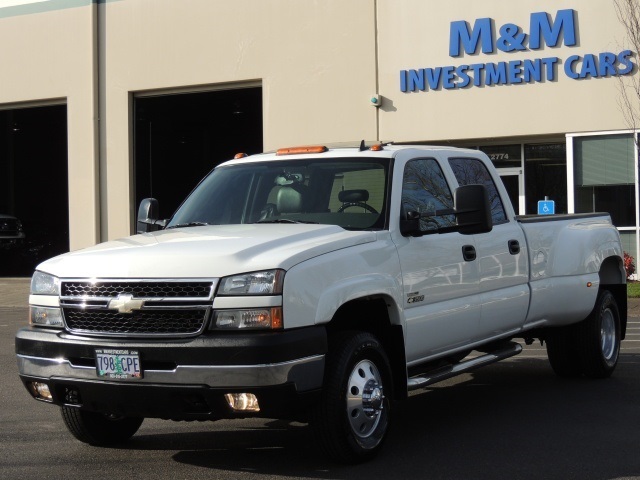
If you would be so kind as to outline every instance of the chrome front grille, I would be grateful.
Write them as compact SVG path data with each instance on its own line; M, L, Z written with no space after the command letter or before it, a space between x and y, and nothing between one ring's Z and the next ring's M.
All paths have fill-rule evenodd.
M182 337L199 335L205 328L211 312L214 292L217 282L213 279L206 281L199 280L195 281L98 280L94 281L80 280L62 280L61 285L61 304L66 329L71 333L100 336L154 337Z
M141 282L105 281L89 282L85 281L69 282L64 281L61 286L61 296L66 297L114 297L120 294L130 294L138 298L173 298L177 297L192 298L211 298L213 282Z

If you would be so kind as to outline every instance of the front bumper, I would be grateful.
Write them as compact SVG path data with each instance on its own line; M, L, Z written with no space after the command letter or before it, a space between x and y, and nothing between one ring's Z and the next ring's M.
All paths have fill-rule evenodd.
M52 394L52 403L119 415L182 419L223 418L258 416L282 418L296 417L308 401L312 401L322 385L327 347L326 330L322 327L312 327L280 332L203 335L194 338L175 340L131 340L81 337L57 331L31 327L20 330L16 337L16 351L20 376L25 386L32 381L47 382ZM97 377L95 363L95 348L133 349L139 351L144 378L125 380L107 380ZM225 404L224 393L255 393L260 403L260 413L252 414L234 412Z

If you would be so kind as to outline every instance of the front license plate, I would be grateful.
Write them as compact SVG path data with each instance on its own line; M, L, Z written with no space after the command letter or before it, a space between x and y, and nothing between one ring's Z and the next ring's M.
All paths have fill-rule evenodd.
M134 350L112 349L96 349L96 365L98 377L104 377L114 379L119 379L142 378L142 371L140 361L139 352Z

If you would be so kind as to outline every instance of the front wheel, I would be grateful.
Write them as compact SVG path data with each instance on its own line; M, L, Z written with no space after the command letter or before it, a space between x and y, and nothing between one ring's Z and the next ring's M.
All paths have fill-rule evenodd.
M325 371L325 381L321 398L313 413L312 423L318 442L325 453L334 460L344 463L354 463L366 460L374 456L379 450L387 434L391 416L392 383L388 359L380 343L375 336L366 332L351 333L339 336L328 353Z
M67 428L75 438L85 443L98 446L106 446L121 443L127 440L137 432L144 419L137 417L123 417L86 411L70 407L62 407L62 418Z

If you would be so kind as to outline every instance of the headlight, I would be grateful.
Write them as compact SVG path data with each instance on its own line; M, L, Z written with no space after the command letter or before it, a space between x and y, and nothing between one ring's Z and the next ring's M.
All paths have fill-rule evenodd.
M31 294L38 295L59 295L59 280L57 277L38 271L36 271L33 276L31 282Z
M255 272L226 277L221 280L218 295L225 295L229 296L236 295L268 295L281 294L284 276L284 270L269 270L265 271Z
M30 324L41 326L56 327L63 328L63 323L61 309L59 308L42 307L36 306L30 306L29 318Z
M212 328L224 330L239 329L279 329L283 327L282 314L282 307L273 307L271 308L237 309L229 310L220 310L216 312Z

